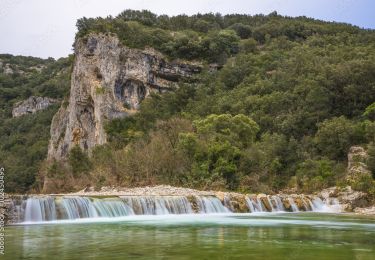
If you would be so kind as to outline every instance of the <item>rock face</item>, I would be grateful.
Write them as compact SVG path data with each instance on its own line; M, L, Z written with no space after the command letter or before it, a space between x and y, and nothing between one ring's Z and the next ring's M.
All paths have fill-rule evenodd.
M22 196L16 196L12 197L7 194L4 194L4 198L2 198L2 202L0 205L0 215L5 217L4 218L3 221L4 219L5 224L11 224L19 222L19 215L16 210L14 206L14 201L24 197Z
M373 207L361 208L357 208L353 211L356 213L364 215L375 215L375 206L371 206Z
M357 208L366 207L370 206L372 202L370 196L366 193L360 191L356 191L354 190L349 186L348 186L344 188L332 187L322 190L319 194L320 197L325 200L336 199L342 206L345 211L349 211L350 212L356 209Z
M58 159L64 158L73 146L78 145L84 150L89 152L96 145L104 144L107 140L104 128L105 121L130 115L138 109L141 102L152 92L161 93L176 88L178 81L182 78L187 78L201 71L199 66L177 63L169 63L160 55L151 50L143 51L122 46L117 37L100 34L92 34L75 42L75 60L72 74L69 104L67 107L62 106L52 121L51 130L51 138L49 146L48 157Z
M32 96L27 99L23 101L17 102L14 106L14 107L12 111L12 116L14 117L18 117L23 115L35 113L38 111L43 110L47 108L51 105L56 103L58 101L54 99L46 97Z
M348 175L347 177L349 181L354 180L362 175L368 174L372 174L371 173L368 169L366 162L368 155L364 148L359 146L352 146L349 151L348 156L348 167L347 172L348 170Z

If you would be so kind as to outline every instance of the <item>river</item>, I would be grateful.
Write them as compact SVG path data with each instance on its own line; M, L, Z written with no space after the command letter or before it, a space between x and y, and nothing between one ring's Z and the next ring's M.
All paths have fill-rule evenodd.
M51 221L33 224L22 224L5 227L5 259L159 259L310 259L375 259L375 218L348 214L304 212L305 213L241 213L163 215L139 215L110 218L99 218Z

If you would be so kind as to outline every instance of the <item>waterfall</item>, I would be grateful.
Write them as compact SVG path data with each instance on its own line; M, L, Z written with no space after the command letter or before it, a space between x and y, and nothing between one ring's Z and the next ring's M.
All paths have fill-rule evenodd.
M310 204L306 203L306 200L309 202L309 199L307 199L302 195L302 198L301 199L305 209L305 211L309 211L310 209L309 210L309 205Z
M245 198L250 211L251 212L265 212L263 204L259 198L257 198L255 199L248 196L245 197L247 198Z
M332 199L328 198L324 201L318 197L316 197L312 200L311 205L312 211L321 212L341 212L342 210L342 208L337 199Z
M120 199L118 198L92 199L85 197L74 196L70 197L60 197L56 198L52 197L27 198L23 220L26 222L36 222L56 220L63 219L67 219L71 220L83 218L110 217L117 217L130 215L134 214L133 210ZM22 214L22 210L18 211Z
M59 207L61 210L63 215L62 219L70 219L87 218L91 218L96 217L99 215L98 214L89 198L84 197L80 197L76 196L78 197L63 197L60 202L59 200L58 203Z
M253 203L251 199L250 199L247 195L245 199L247 204L247 205L251 213L256 212L257 212L256 208L255 208Z
M276 209L275 209L271 201L269 196L267 196L267 200L271 208L272 213L273 212L278 210Z
M123 216L134 215L134 213L133 209L124 203L119 199L115 198L110 198L112 199L94 199L93 201L93 205L96 210L96 216L103 217L119 217Z
M225 194L223 204L216 196L193 196L189 197L183 196L127 196L100 198L93 198L81 196L33 196L12 201L13 210L17 216L19 222L38 222L58 220L72 220L85 218L120 217L132 215L154 215L177 214L192 214L227 213L236 212L237 205L238 201L244 198L249 212L280 212L291 211L295 212L304 211L327 212L341 212L342 208L337 199L327 197L324 201L318 197L305 196L301 195L276 195L264 197L259 196L230 197L231 195Z
M224 201L224 206L229 209L229 210L233 212L234 210L234 208L230 198L230 195L229 197L226 193L224 196L223 203Z
M250 212L266 212L268 211L264 205L261 199L258 197L254 199L248 196L245 197L247 205L249 208ZM282 201L280 197L276 195L272 195L274 196L267 196L267 200L272 209L272 212L284 212L285 208Z
M294 199L292 197L288 197L288 200L291 206L292 211L295 212L299 212L299 210L296 204L295 203Z
M267 211L263 205L263 204L259 197L257 197L256 202L257 200L257 205L258 209L260 212L264 212Z
M26 202L25 217L24 216L25 221L44 221L55 220L56 218L56 214L55 205L53 199L54 198L46 197L38 198L30 197L32 198L28 198Z
M202 213L225 213L230 212L230 210L224 206L218 198L211 196L206 196L200 197L202 196L196 196L195 199L196 197L197 204L199 208L199 212Z
M134 210L135 214L140 215L152 215L175 214L186 214L193 213L190 203L186 197L182 196L123 196L122 199L130 208Z
M273 197L272 195L272 198L276 205L276 211L285 211L285 208L279 196L274 195Z

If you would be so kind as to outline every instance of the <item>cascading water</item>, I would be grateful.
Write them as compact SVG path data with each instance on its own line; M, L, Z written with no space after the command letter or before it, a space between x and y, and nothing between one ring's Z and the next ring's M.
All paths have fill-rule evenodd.
M94 199L92 203L97 213L96 214L100 217L119 217L123 216L134 215L134 212L132 208L125 204L121 200L116 198L114 199L110 198L112 199Z
M226 213L230 212L230 210L224 206L218 198L211 196L206 197L196 196L197 205L198 205L200 214L201 213Z
M312 211L321 212L339 212L343 209L342 208L337 199L332 199L328 198L324 201L318 197L317 197L312 200L310 206L311 204Z
M260 198L251 198L247 196L245 198L247 205L249 208L250 212L266 212L265 207L264 207L262 202L261 202Z
M248 207L251 213L256 212L257 212L257 210L254 205L253 201L247 196L246 195L245 199Z
M60 200L57 200L56 203L61 210L61 219L65 219L91 218L99 216L98 215L98 214L93 205L93 204L89 198L83 197L65 197Z
M271 201L270 197L268 196L267 195L267 199L269 206L270 204L271 210L272 212L277 211L277 208L275 208Z
M224 200L222 203L216 196L193 196L189 197L183 196L123 196L119 197L95 198L76 196L35 196L27 198L23 198L13 202L13 209L17 214L17 222L38 222L58 220L71 220L87 218L116 217L121 217L133 215L154 215L177 214L190 214L197 213L201 214L220 213L231 213L235 211L237 203L245 203L249 212L284 212L289 211L296 212L305 211L328 212L341 212L341 207L336 199L329 199L323 200L317 197L298 195L275 195L271 196L261 195L242 196L243 201L241 202L235 198L224 196Z
M186 197L180 196L126 196L120 198L130 207L130 208L134 210L135 214L142 215L151 215L174 214L186 214L193 213L190 203Z
M303 205L305 209L305 211L307 211L311 210L310 206L310 202L309 204L310 200L307 198L305 198L302 194L302 198L301 198Z
M291 197L289 197L288 200L290 204L291 208L293 212L299 212L299 209L296 204L293 198Z
M276 211L285 211L285 208L279 196L272 196L272 200L275 202L276 206Z
M56 213L55 204L53 198L49 197L43 197L41 198L28 198L26 202L26 206L24 220L27 221L44 221L55 220L56 218Z
M259 197L258 196L256 200L257 202L257 207L260 212L264 212L267 211L263 205L263 204Z

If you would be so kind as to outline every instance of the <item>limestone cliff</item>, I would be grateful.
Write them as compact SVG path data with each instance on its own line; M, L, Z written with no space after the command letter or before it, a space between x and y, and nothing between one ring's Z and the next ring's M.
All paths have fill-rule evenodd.
M363 175L371 175L371 173L367 166L366 162L368 158L368 154L364 148L360 146L353 146L349 149L348 156L347 178L347 179L352 181Z
M175 62L168 62L159 54L151 50L144 50L132 49L122 45L117 37L101 34L91 34L75 42L75 60L72 74L70 96L68 105L63 104L53 119L51 127L51 139L49 144L48 157L58 159L64 158L73 146L78 145L84 150L89 152L94 146L106 143L106 134L104 130L105 121L130 115L136 111L143 99L153 92L162 93L177 87L178 81L182 78L187 78L200 71L200 66Z
M35 113L38 111L43 110L47 108L51 105L56 103L58 101L54 99L46 97L45 97L32 96L27 99L23 101L17 102L14 106L12 111L12 115L13 117L17 117L28 114Z

